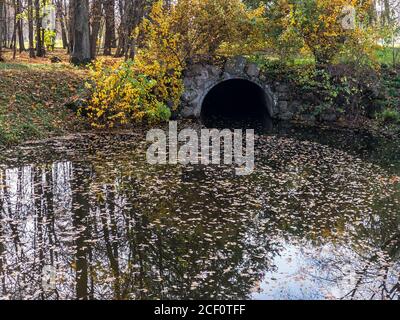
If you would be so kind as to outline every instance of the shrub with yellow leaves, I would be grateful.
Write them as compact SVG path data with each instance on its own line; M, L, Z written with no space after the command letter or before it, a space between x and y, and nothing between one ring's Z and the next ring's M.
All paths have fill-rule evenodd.
M301 1L289 1L291 24L302 38L314 56L318 66L331 63L336 56L344 49L352 48L353 46L359 50L368 51L374 43L370 38L377 32L372 28L368 27L368 13L373 2L372 1L346 0L305 0ZM346 16L344 9L350 7L354 8L356 16L355 24L350 28L344 28L343 24L343 20Z
M250 10L239 0L179 0L168 7L164 6L162 1L155 2L149 14L133 33L137 48L134 61L130 60L107 67L100 61L95 62L92 68L92 74L90 87L93 93L87 111L94 127L102 128L139 121L153 122L166 120L171 116L171 111L178 107L183 90L182 72L188 62L196 62L215 57L219 54L232 55L250 53L260 47L265 46L263 28L264 22L264 8Z
M93 90L92 96L86 112L91 121L92 126L98 128L113 127L119 124L123 125L138 121L154 122L169 119L171 113L166 104L166 97L157 90L158 79L139 72L132 60L121 62L111 66L104 65L103 61L99 60L94 63L91 69L91 83L87 86Z
M250 9L240 0L179 0L167 8L159 1L155 3L148 19L144 19L137 33L139 40L139 46L152 50L154 55L164 54L163 50L168 49L167 53L179 61L183 68L187 62L196 62L209 59L219 55L231 56L241 54L251 54L257 49L265 47L265 7L261 6L256 9ZM164 42L168 42L174 46L158 45Z
M172 53L177 50L178 43L174 35L169 33L169 21L160 19L162 8L158 3L153 9L148 19L144 20L141 28L146 34L146 46L138 50L135 59L117 63L111 66L107 66L100 60L95 62L91 69L91 82L88 86L92 89L92 95L87 112L93 126L99 128L112 127L116 125L124 125L136 122L146 122L151 123L168 120L171 115L171 111L177 108L183 89L183 84L181 79L182 65L178 57ZM158 24L149 20L157 21L162 20Z

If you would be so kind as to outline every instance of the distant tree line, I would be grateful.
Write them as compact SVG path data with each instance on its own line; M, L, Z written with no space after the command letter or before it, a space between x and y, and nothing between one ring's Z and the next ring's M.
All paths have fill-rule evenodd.
M62 45L71 55L71 61L78 64L85 63L95 58L98 54L113 55L120 57L132 58L135 54L135 48L131 34L156 0L0 0L0 59L1 61L3 48L11 48L15 57L17 52L28 51L31 58L46 56L46 50L54 48L55 34L57 33ZM381 24L390 24L398 22L400 9L400 0L367 0L371 5L370 19ZM266 14L275 14L267 8L276 8L279 0L242 0L249 6L256 7L262 4L267 7ZM172 0L163 1L167 7L171 5ZM47 21L54 19L55 23L49 27Z
M47 35L57 32L58 38L62 43L62 47L71 54L71 61L78 64L87 62L95 58L98 54L113 55L120 57L133 57L134 51L131 34L151 6L154 0L0 0L0 59L2 59L2 48L9 48L13 50L14 56L18 52L28 51L31 58L46 56L46 51L52 46L50 41L55 41L55 36L50 37ZM166 0L166 6L171 1ZM53 25L47 24L53 20Z

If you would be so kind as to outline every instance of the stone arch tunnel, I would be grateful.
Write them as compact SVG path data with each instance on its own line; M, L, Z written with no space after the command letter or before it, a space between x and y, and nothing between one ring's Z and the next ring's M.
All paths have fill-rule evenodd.
M267 116L271 118L278 118L280 113L280 107L279 95L272 89L276 87L266 81L265 76L260 74L260 71L256 65L247 61L244 57L235 57L227 61L223 67L211 65L196 64L188 67L184 74L184 83L185 89L182 98L182 106L180 110L180 116L184 118L198 118L202 119L214 116L232 118L262 117Z
M204 64L197 64L189 65L185 71L183 79L184 85L184 92L182 96L181 106L177 116L183 118L193 118L204 119L214 115L244 118L252 115L258 117L262 115L268 115L270 119L288 120L297 119L301 121L312 122L316 121L316 116L309 112L301 93L297 88L284 79L271 79L268 73L260 71L256 64L248 61L245 57L237 56L227 60L223 66ZM319 116L319 120L331 122L337 119L338 115L334 110L328 109Z
M210 119L214 118L219 119L259 119L272 116L269 106L269 99L263 87L247 79L239 78L235 78L219 82L205 93L201 103L201 119Z

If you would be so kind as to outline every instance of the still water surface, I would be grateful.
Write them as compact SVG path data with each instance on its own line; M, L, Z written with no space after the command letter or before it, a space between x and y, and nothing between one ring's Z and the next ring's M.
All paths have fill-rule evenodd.
M0 160L0 299L313 299L400 299L400 146L398 141L379 139L363 134L329 130L283 127L278 125L270 133L259 132L256 138L256 170L251 176L236 176L230 166L149 166L145 159L146 145L143 134L89 135L70 137L29 144L3 151Z

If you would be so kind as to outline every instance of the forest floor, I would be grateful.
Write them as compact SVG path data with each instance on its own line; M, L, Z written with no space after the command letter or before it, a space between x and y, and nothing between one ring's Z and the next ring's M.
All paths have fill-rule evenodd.
M84 130L84 122L72 112L65 108L65 103L70 99L84 90L84 84L88 74L87 70L71 66L68 62L68 57L63 49L54 52L49 52L45 58L30 59L26 53L19 55L13 61L11 52L5 52L6 63L0 63L0 145L10 145L29 140L46 138L52 136ZM61 62L52 64L50 59L55 56L59 57Z

